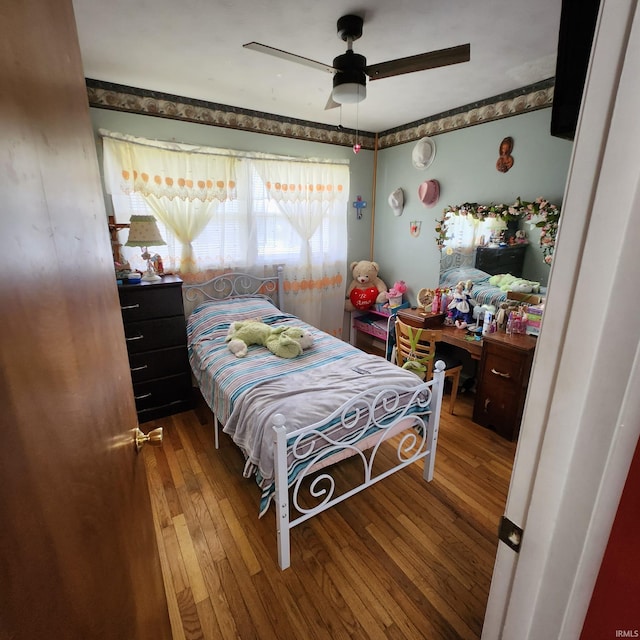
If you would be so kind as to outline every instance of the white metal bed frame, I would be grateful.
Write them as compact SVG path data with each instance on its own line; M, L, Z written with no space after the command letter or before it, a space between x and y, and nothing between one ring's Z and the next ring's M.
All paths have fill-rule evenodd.
M242 272L228 272L217 276L203 283L183 285L183 294L186 301L192 303L221 300L231 298L261 296L270 300L281 310L283 310L284 300L283 288L284 282L282 265L275 266L276 273L272 276L258 276ZM216 413L212 410L215 448L219 448L219 436L220 426Z
M433 478L444 383L444 363L439 361L434 364L434 378L428 382L419 382L417 377L415 387L374 387L353 397L330 415L315 423L290 433L286 432L286 417L280 414L274 415L275 473L275 497L278 557L279 566L283 571L291 564L290 532L294 527L420 459L424 459L423 478L429 483ZM199 295L204 300L225 299L229 297L260 295L277 299L282 310L282 268L278 267L276 276L265 278L237 272L224 274L200 285L185 285L185 298L193 303ZM359 456L363 466L363 475L361 483L342 493L336 493L336 483L329 467L339 461L352 456ZM374 463L381 444L397 434L396 455L398 463L391 468L378 472L374 471ZM303 482L311 475L321 470L320 474L309 480L308 495L318 501L314 507L305 507L299 499ZM336 441L323 431L323 427L337 420L348 436ZM290 484L288 468L290 460L307 464ZM216 414L212 410L215 433L215 447L219 446L219 426ZM392 421L385 421L391 412L395 415ZM291 517L291 505L298 515Z

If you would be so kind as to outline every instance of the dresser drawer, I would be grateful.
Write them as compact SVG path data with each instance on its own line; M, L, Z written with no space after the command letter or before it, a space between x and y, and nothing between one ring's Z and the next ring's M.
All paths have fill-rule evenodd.
M182 282L178 277L169 275L157 281L144 281L135 285L120 285L118 289L138 419L140 423L188 410L192 407L192 380L186 344L186 321L184 315L182 292Z
M189 370L188 355L184 346L181 346L172 348L156 350L130 354L129 358L132 381L135 383L178 374Z
M519 245L504 247L477 247L476 252L475 267L492 275L503 274L508 273L516 277L521 277L524 263L525 252L528 245Z
M517 393L518 390L522 385L526 360L521 354L512 350L488 347L483 372L488 378L487 383L494 388L499 388L507 392Z
M183 308L182 291L180 286L148 286L132 285L119 288L119 292L122 316L125 324L134 321L145 319L159 318L185 314Z
M175 346L186 346L186 340L185 317L181 316L136 322L125 323L125 337L129 354Z
M151 409L155 409L179 403L186 403L191 391L191 377L186 373L182 373L177 375L145 382L135 383L133 386L136 409L139 413Z
M514 336L510 338L501 334L483 339L482 354L479 371L479 379L473 413L473 420L479 424L493 429L500 435L510 440L515 440L519 432L536 341L529 336Z

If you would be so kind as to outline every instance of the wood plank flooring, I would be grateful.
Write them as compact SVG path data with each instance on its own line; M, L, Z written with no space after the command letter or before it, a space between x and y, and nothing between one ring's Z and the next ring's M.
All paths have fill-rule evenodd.
M221 436L220 450L214 448L212 427L201 424L193 411L144 424L143 431L162 425L165 432L163 447L143 449L175 639L293 639L392 638L441 640L456 639L474 640L480 637L497 545L497 525L503 512L516 445L471 422L473 396L460 395L456 403L456 416L443 413L433 482L424 483L421 462L394 475L292 530L292 567L282 573L277 564L275 517L272 508L261 520L258 516L259 489L252 479L242 478L243 456L226 435Z

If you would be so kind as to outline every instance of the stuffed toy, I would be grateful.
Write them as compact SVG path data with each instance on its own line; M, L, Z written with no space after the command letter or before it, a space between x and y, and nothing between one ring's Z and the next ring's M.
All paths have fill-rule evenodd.
M403 364L402 368L411 372L418 376L421 380L425 380L426 377L427 367L424 363L414 360L408 360Z
M293 358L301 354L304 349L310 348L313 344L313 335L308 331L298 327L289 327L285 326L273 327L259 321L239 321L231 323L225 340L228 344L228 349L238 357L246 357L249 346L255 344L264 346L275 355L284 358Z
M523 230L517 230L515 233L515 243L520 244L527 244L528 242L526 232Z
M364 260L351 263L350 268L353 278L346 292L345 306L345 310L349 311L360 310L367 310L376 303L384 303L387 299L386 293L388 289L382 279L378 277L379 267L377 263Z
M407 290L406 282L402 281L396 281L392 287L386 292L386 298L390 301L394 298L399 298L401 303L404 294Z
M506 329L509 313L509 304L506 302L501 302L499 306L496 316L496 323L499 331L506 331Z
M499 288L503 291L510 291L524 293L537 293L540 287L540 283L531 281L516 277L510 274L500 274L489 277L489 284L490 284Z
M310 348L313 344L313 335L308 331L299 327L287 327L281 333L276 330L267 338L265 345L274 355L284 358L293 358L302 354L303 350Z

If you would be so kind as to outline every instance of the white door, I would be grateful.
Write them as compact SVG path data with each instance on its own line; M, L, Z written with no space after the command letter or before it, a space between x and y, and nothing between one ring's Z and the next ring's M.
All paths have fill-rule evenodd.
M635 14L636 0L603 0L563 206L563 212L542 334L539 339L505 515L525 530L519 556L500 542L483 632L483 640L578 638L640 430L640 406L638 360L640 328L640 301L633 288L639 274L638 243L640 236L640 130L638 114L640 110L640 20Z
M71 1L53 2L46 0L10 0L0 5L0 440L0 639L169 640L171 631L143 458L136 453L133 436L137 421L101 186Z

